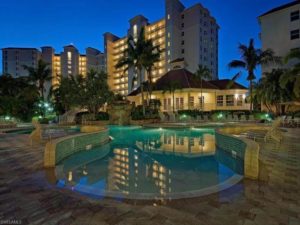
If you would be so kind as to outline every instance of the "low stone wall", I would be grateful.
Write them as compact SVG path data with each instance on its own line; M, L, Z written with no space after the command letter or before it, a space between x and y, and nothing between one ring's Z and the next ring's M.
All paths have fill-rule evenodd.
M160 122L160 120L158 119L149 119L145 120L130 120L130 125L138 125L140 126L146 124L151 124Z
M85 133L79 134L65 137L49 141L46 145L44 155L44 167L49 168L53 167L67 157L77 152L84 150L89 150L95 146L107 143L109 140L108 129L101 127L103 128L88 126L84 126L81 128Z
M228 127L220 128L216 130L216 145L220 148L241 159L244 160L244 177L251 179L258 179L259 169L259 144L249 139L241 137L233 136L251 129L261 129L261 126L252 126L246 127L248 126L234 127Z

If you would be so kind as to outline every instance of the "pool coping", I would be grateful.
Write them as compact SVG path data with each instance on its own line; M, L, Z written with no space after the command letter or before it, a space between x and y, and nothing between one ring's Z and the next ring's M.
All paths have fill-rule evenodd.
M64 189L70 190L73 192L84 194L85 196L89 196L93 198L101 197L114 198L120 198L128 200L170 200L183 199L199 197L205 196L223 191L228 189L232 187L242 181L244 177L241 175L235 174L229 178L221 183L198 190L188 191L184 192L167 194L168 195L162 196L158 196L157 194L147 193L139 193L129 194L127 195L121 192L111 191L103 191L104 194L100 194L98 195L94 193L90 193L73 189L72 187L60 187Z

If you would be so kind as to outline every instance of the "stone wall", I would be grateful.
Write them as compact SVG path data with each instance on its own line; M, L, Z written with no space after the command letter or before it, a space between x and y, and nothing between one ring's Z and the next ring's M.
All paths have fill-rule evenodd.
M216 145L220 148L228 152L234 156L244 160L244 177L251 179L258 179L259 169L259 150L260 148L258 143L249 139L241 137L233 136L243 132L247 130L255 128L258 129L262 129L262 126L254 126L252 125L247 128L247 126L243 126L239 127L236 126L232 127L227 127L221 128L216 131Z
M44 166L47 168L54 167L60 162L67 157L77 152L91 149L96 146L107 143L109 140L108 130L103 128L95 132L89 133L84 133L66 137L53 140L50 141L46 144L44 156ZM93 129L90 130L94 131Z

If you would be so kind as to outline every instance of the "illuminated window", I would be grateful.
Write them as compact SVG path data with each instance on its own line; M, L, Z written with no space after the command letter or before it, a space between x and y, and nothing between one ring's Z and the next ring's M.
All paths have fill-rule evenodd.
M169 13L167 16L167 17L169 21L171 17Z
M221 95L217 96L217 106L223 106L223 97L224 96Z
M71 52L67 52L68 61L71 61L72 59L72 53Z
M133 36L136 37L137 37L137 27L136 23L133 27Z
M226 95L226 106L233 106L234 104L234 95Z

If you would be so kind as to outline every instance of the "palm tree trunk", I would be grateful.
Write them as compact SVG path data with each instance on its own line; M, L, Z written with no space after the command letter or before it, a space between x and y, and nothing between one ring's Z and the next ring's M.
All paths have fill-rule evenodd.
M175 113L175 89L172 93L173 97L173 113Z
M202 77L201 80L201 94L200 99L201 97L200 103L201 103L200 108L201 112L203 112L203 108L202 110L203 106L203 101L202 97L203 99L202 94L203 96L202 87Z
M252 113L253 109L253 99L251 98L253 98L252 94L252 90L253 82L254 81L250 80L250 89L249 87L250 95L250 113Z
M139 76L141 91L142 102L143 116L145 116L145 112L144 97L144 91L142 77L142 72L140 68L139 71Z

